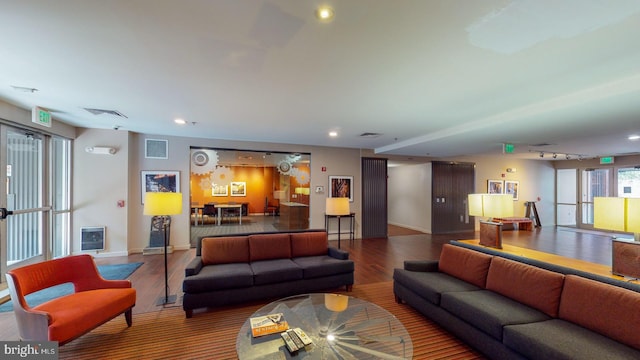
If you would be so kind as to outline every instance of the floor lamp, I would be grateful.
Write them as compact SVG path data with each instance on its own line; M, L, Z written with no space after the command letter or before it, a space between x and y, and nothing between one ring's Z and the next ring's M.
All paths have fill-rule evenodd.
M182 193L166 192L148 192L145 194L144 215L159 216L167 216L179 214L182 212ZM163 221L164 245L164 252L165 288L165 296L158 299L156 305L161 305L175 303L178 295L173 295L169 296L168 275L167 249L168 243L168 237L166 225L166 221Z
M338 223L338 248L340 248L341 224L341 217L346 216L350 216L349 198L345 197L335 197L333 198L326 198L326 210L325 215L332 217L337 217Z

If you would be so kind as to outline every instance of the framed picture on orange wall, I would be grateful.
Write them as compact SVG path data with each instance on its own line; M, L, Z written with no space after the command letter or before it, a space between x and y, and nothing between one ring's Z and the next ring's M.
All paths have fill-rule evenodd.
M246 182L243 182L233 181L230 186L231 188L231 196L246 196L247 192L246 191Z

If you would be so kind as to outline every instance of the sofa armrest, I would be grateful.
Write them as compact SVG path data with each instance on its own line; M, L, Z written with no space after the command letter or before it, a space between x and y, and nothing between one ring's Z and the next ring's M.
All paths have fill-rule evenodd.
M411 261L404 261L404 269L409 271L426 272L438 272L438 266L439 260L413 260Z
M343 260L348 260L349 258L349 253L346 251L332 247L328 247L328 256L338 259Z
M187 265L185 269L185 277L191 276L199 273L203 266L201 256L196 256L195 258L190 261Z

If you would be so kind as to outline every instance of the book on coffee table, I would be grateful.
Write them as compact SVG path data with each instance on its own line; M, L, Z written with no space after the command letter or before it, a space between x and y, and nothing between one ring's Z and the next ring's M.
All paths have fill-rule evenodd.
M276 313L263 316L255 317L250 318L250 322L252 334L253 337L257 337L285 331L289 329L289 326L282 313Z

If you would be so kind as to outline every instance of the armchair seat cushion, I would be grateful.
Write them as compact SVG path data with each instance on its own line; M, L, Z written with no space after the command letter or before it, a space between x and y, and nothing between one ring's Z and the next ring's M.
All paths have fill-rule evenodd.
M50 318L49 330L49 337L53 339L66 339L73 338L76 334L87 332L94 328L101 323L103 318L112 318L120 314L123 308L134 307L136 299L136 291L132 288L124 289L99 289L80 292L60 297L46 302L33 308L36 311L43 311L49 314ZM95 314L101 314L97 318Z
M190 293L201 293L210 291L245 287L253 285L253 271L248 263L234 263L230 264L221 264L204 266L198 274L186 277L183 283L183 291Z
M299 280L303 278L303 270L290 259L277 259L273 260L255 261L249 264L254 274L254 285L261 285L275 283L279 283L287 281Z
M354 270L354 263L351 261L340 260L326 256L310 256L294 258L293 261L302 269L304 278L308 279L334 275L346 273L352 273Z

